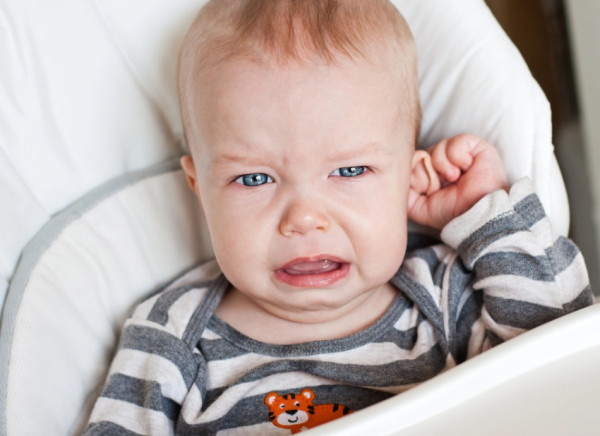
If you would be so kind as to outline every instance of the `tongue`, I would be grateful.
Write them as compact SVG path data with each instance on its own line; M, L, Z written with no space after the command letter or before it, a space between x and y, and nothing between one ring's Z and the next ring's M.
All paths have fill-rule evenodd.
M310 262L303 262L295 264L292 266L285 268L285 272L292 275L311 274L315 274L326 273L337 269L340 267L340 263L326 259L318 261Z

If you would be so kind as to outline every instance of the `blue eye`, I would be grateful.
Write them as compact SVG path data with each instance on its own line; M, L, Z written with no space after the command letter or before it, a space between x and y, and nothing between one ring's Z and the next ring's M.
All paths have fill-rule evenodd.
M245 186L259 186L268 183L273 183L273 179L266 174L262 173L256 173L252 174L242 175L234 181Z
M360 175L366 172L368 167L364 166L352 166L350 167L343 167L336 170L331 173L332 176L351 177L355 177Z

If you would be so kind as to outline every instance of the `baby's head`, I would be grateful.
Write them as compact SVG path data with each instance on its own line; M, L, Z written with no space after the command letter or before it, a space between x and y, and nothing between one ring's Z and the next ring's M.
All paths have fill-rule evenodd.
M179 92L186 138L192 155L181 160L189 182L200 201L208 223L215 254L223 271L235 288L267 312L292 321L315 322L349 312L382 290L403 261L406 244L407 197L420 118L415 49L409 29L394 5L384 0L212 0L204 7L184 41L180 59Z
M376 71L393 75L400 91L396 97L404 113L402 121L411 127L405 134L414 144L419 131L420 119L416 54L412 36L406 23L396 8L387 0L212 0L202 9L187 35L181 51L179 70L179 90L181 109L187 140L192 152L198 140L198 100L206 96L200 88L213 86L214 75L225 65L235 64L243 70L249 62L264 68L297 68L323 65L353 68L351 64L368 63Z

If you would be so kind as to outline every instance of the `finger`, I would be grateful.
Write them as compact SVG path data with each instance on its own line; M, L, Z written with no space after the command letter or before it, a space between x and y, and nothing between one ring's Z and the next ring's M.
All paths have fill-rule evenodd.
M463 172L468 170L472 165L476 148L481 139L473 135L464 134L462 135L458 135L448 140L446 155L451 163L462 170Z
M461 172L461 168L457 166L449 159L448 152L448 146L451 140L452 139L444 139L429 149L431 156L432 164L436 172L437 172L441 175L443 179L454 183L460 176Z

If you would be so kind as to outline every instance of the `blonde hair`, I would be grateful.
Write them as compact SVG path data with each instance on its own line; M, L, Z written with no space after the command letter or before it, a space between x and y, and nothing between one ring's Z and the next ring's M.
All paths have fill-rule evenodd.
M257 62L276 62L283 65L293 61L301 64L314 61L315 57L329 64L334 64L337 56L342 55L354 59L359 57L369 61L375 48L383 48L385 55L394 57L393 68L405 82L405 93L403 102L407 107L408 122L414 126L414 144L418 136L421 116L419 103L416 53L411 33L401 14L388 0L210 0L200 11L184 40L179 57L178 82L180 105L184 127L189 144L189 134L193 127L195 102L195 83L204 71L212 68L229 59L236 58L251 60Z

